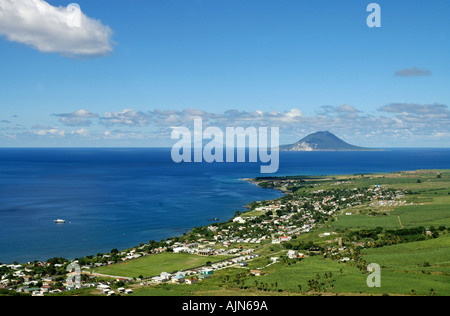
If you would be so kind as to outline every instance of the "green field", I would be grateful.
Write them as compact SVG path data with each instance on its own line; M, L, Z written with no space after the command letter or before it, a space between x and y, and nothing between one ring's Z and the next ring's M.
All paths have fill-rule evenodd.
M96 268L93 272L101 274L134 278L138 278L140 276L147 278L160 275L163 272L171 273L196 267L205 265L209 261L217 261L227 259L224 257L212 258L182 253L178 254L172 253L163 253L159 254L151 255L113 265Z
M430 289L434 289L437 295L450 295L450 235L447 234L436 239L410 243L394 245L387 247L364 250L365 261L378 263L381 267L382 275L382 290L391 293L399 293L408 294L413 290L419 295L425 295L429 294Z
M438 226L442 225L446 226L450 226L450 200L448 204L434 204L430 205L410 206L401 207L397 208L393 213L392 211L392 216L400 216L402 224L406 227L409 226Z
M436 295L450 296L450 171L424 171L357 176L337 176L330 180L316 179L308 179L314 186L300 190L298 194L319 189L332 190L336 181L349 181L342 187L355 188L370 187L377 184L394 189L400 189L409 191L402 200L408 203L404 206L376 207L365 205L345 209L337 213L332 219L308 234L302 234L293 240L293 244L311 243L324 247L332 247L337 245L337 238L342 237L347 245L360 248L357 258L346 263L334 258L326 257L320 253L311 252L301 261L284 261L267 266L273 256L284 257L288 249L281 245L273 245L268 241L260 245L242 245L255 248L260 257L252 261L244 268L233 267L215 272L212 278L193 285L166 284L150 286L133 285L134 295L149 296L187 295L192 296L289 295ZM136 278L140 276L149 277L158 275L163 271L169 273L204 265L209 261L220 261L222 257L201 257L197 255L162 253L106 267L95 269L95 273ZM352 233L382 228L385 235L390 231L400 232L420 227L437 232L433 237L423 235L419 241L406 241L374 247L364 247L365 239L353 240ZM366 281L369 273L361 267L359 259L366 263L377 263L381 268L381 287L368 288ZM250 274L249 269L261 269L266 273L258 278ZM243 216L259 216L260 212L252 211ZM325 238L323 232L334 232ZM351 256L353 249L344 255ZM314 282L320 286L311 286Z
M384 216L353 215L348 216L346 215L338 216L338 220L334 221L331 227L336 228L372 228L381 227L393 229L396 228L400 228L400 224L397 216L392 215Z

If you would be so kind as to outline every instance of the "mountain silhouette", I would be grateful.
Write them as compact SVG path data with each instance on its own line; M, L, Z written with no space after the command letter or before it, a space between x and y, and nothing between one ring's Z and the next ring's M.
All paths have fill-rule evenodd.
M327 131L320 131L315 133L314 133L307 136L297 142L293 144L287 145L283 145L278 148L282 151L370 151L375 149L364 148L356 146L349 144L338 137L332 133Z

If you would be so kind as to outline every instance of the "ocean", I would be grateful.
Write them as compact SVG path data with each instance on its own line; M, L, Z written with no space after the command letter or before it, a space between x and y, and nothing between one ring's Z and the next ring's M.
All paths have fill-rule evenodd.
M2 148L0 155L0 263L25 262L60 257L70 259L107 252L114 248L124 249L154 240L158 240L181 235L194 227L210 224L210 219L219 218L221 222L232 218L237 210L242 211L246 205L254 201L273 199L282 196L280 191L260 188L240 179L260 176L260 163L172 163L169 149L147 148L62 148L58 149L36 148ZM359 152L280 152L280 167L277 175L324 175L374 173L423 169L450 169L450 149L390 149L383 151ZM54 224L54 219L65 219L67 224Z

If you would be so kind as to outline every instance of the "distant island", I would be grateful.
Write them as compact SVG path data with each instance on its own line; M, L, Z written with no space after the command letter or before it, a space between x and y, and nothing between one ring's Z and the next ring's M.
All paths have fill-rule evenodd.
M378 149L373 149L355 146L347 143L332 133L327 131L320 131L309 135L304 138L293 144L285 145L281 145L279 148L280 151L374 151Z

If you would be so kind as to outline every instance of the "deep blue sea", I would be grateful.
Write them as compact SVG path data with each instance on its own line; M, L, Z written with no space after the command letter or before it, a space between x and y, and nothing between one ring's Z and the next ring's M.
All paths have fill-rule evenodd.
M0 262L5 263L45 260L54 257L63 257L70 259L109 251L114 248L123 249L153 240L159 240L184 233L196 226L208 225L208 219L215 218L225 221L232 217L236 210L244 210L245 205L255 200L265 200L278 198L282 194L275 190L263 189L239 179L260 176L260 163L172 163L169 149L78 149L0 149ZM322 175L385 172L421 169L450 169L450 149L391 149L383 151L363 152L281 152L279 175ZM54 224L54 219L66 219L66 224Z

